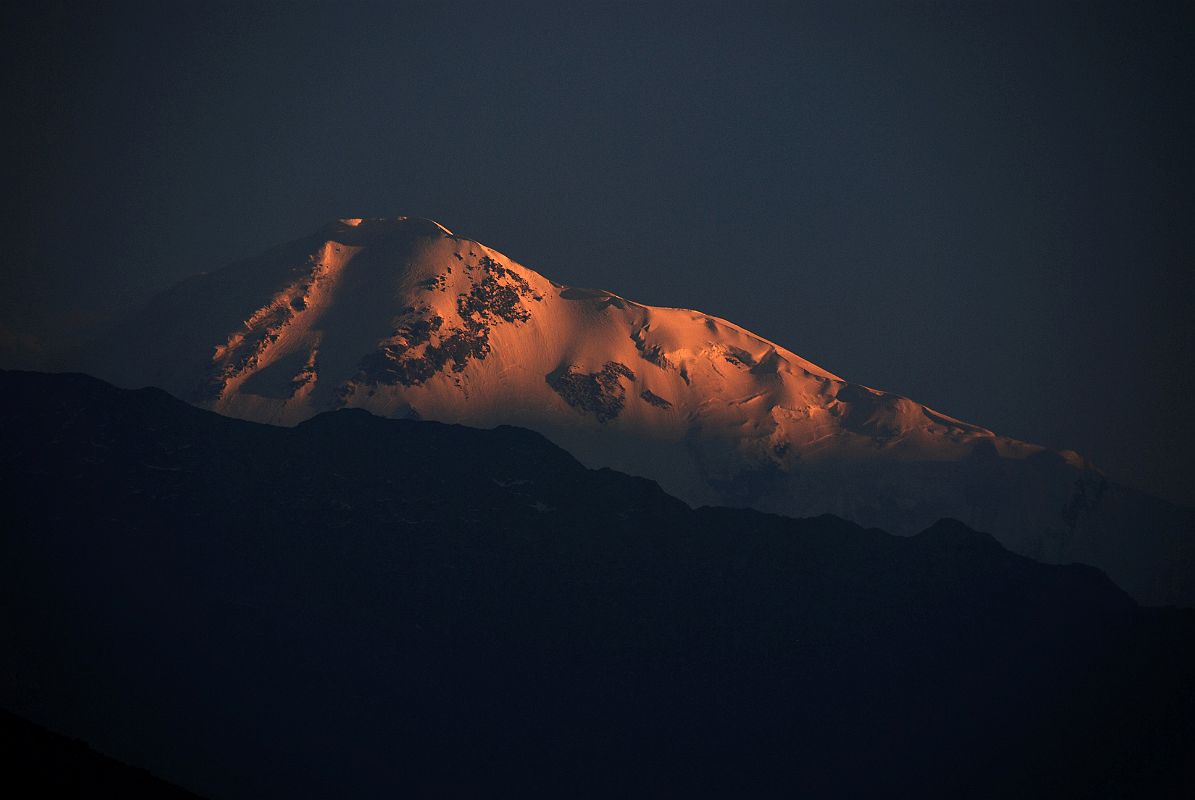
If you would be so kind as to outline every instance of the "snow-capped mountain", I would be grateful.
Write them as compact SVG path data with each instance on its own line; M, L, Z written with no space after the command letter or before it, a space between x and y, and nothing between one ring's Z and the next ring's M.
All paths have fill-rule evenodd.
M1193 604L1192 514L1112 484L1080 456L1002 437L897 395L850 382L732 323L695 310L644 306L606 291L565 287L428 219L342 219L310 237L177 285L98 343L85 365L90 371L125 386L154 385L221 414L290 426L328 409L356 406L384 416L424 418L483 427L509 423L539 431L592 467L604 466L651 478L688 503L745 506L795 516L829 513L898 533L914 533L947 516L992 533L1010 549L1046 561L1081 561L1099 566L1142 601Z

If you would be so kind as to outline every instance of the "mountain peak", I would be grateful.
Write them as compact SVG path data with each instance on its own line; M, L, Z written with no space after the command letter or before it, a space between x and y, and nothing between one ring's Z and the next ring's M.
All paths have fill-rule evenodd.
M440 223L432 219L412 216L370 218L352 217L334 220L323 227L320 233L339 239L347 236L355 240L376 240L390 237L407 235L436 237L443 236L454 237L453 232Z

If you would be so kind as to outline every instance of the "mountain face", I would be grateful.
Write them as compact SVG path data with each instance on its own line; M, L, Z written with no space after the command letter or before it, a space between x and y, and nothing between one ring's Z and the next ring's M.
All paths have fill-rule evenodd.
M1079 456L1005 438L899 396L851 383L734 324L696 311L645 306L604 291L564 287L486 247L425 219L348 220L253 259L188 279L95 345L82 367L121 386L155 385L207 409L248 420L292 426L324 411L354 406L387 417L428 419L484 427L506 424L537 430L587 464L648 477L692 505L730 505L801 517L827 513L909 535L946 516L991 533L1014 551L1045 561L1096 564L1143 602L1195 605L1195 514L1115 485Z
M156 390L124 391L85 376L0 372L0 545L1 707L201 794L221 798L542 795L648 796L1189 797L1195 727L1195 611L1140 608L1096 569L1035 563L952 521L903 539L830 517L797 520L736 509L691 509L646 480L585 467L538 434L505 426L492 430L376 418L357 409L325 413L290 429L254 424L199 410Z

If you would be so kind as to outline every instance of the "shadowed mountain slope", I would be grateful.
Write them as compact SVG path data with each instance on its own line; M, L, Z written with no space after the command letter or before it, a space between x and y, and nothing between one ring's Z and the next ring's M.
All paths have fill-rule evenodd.
M85 376L0 372L0 479L7 490L0 525L4 647L0 652L0 705L211 798L507 793L861 796L1183 796L1192 776L1195 620L1189 611L1140 608L1092 567L1035 564L956 522L943 521L912 537L895 537L830 517L797 520L722 507L692 510L645 480L585 467L537 434L514 428L487 430L375 417L357 409L324 414L293 428L270 427L211 414L155 390L124 391Z

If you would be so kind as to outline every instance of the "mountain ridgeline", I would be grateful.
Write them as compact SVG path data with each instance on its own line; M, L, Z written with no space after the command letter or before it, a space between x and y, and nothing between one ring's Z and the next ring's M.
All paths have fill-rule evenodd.
M325 411L359 407L385 417L415 418L485 427L515 425L540 432L588 465L648 477L690 505L724 505L801 517L827 513L908 536L947 516L991 533L1013 551L1050 563L1082 562L1100 567L1142 603L1195 605L1195 513L1117 485L1080 457L1003 437L896 395L849 382L730 322L692 310L646 306L604 291L562 286L492 250L427 219L343 219L308 237L253 258L182 282L101 338L81 357L80 368L125 387L157 386L204 408L250 420L291 426Z
M274 427L219 416L152 389L125 391L86 376L1 372L0 477L5 487L0 558L5 647L0 649L0 706L182 787L213 798L521 794L691 796L1182 797L1190 787L1195 732L1195 611L1140 607L1095 568L1034 563L956 522L940 522L913 536L897 537L828 516L798 520L741 509L690 508L649 481L583 465L536 433L379 418L356 408L323 413L294 427Z

